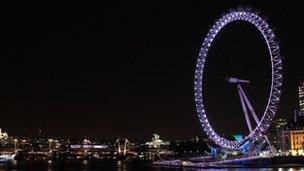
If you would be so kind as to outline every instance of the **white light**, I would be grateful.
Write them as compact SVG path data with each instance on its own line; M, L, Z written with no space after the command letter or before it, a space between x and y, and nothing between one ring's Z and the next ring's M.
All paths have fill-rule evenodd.
M260 31L263 36L265 40L269 50L272 50L270 55L272 64L272 71L273 71L272 75L277 75L275 70L282 69L281 65L274 65L273 55L274 51L274 45L275 43L275 48L279 48L276 42L274 42L274 35L271 29L266 29L262 29L262 26L266 24L266 28L268 27L268 24L262 19L258 16L252 13L243 11L236 12L232 12L228 14L217 20L214 26L212 26L208 33L207 37L204 41L202 50L203 54L198 55L205 61L206 56L208 52L208 48L210 47L214 37L216 37L216 34L222 29L224 25L228 24L233 21L237 20L241 20L246 21L252 24ZM277 90L281 85L282 79L275 79L278 77L273 76L272 78L271 93L269 97L267 106L262 119L258 126L264 125L261 130L268 130L269 124L265 124L263 117L264 118L270 118L270 121L274 117L279 99L281 91ZM216 134L211 127L206 117L206 116L203 104L197 104L202 101L197 100L196 108L197 106L198 115L203 115L204 119L200 120L203 127L205 131L208 135L213 135L209 137L219 144L225 146L229 148L236 148L240 143L235 143L227 140L218 136L212 136ZM244 141L252 138L257 139L262 135L257 133L257 131L261 131L258 129L254 129L254 131L247 136ZM202 91L196 91L195 96L200 99L202 98ZM197 64L197 67L200 67L199 73L203 74L204 64L200 65ZM276 60L282 61L280 55L276 56ZM201 90L201 88L196 88L195 86L195 90L197 89ZM201 78L200 85L203 77L199 77ZM226 142L218 142L221 140Z

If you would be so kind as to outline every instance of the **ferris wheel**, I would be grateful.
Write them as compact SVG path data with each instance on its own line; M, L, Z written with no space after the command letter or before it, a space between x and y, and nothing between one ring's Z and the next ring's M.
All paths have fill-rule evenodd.
M256 13L246 10L236 10L224 15L220 19L216 20L215 24L211 27L204 40L197 59L194 82L194 89L196 109L200 123L201 123L203 130L209 138L216 144L225 149L238 150L245 144L249 142L255 142L265 137L267 129L268 129L276 113L280 99L282 82L282 63L279 46L274 33L270 26ZM209 55L208 53L211 46L212 47L215 37L230 24L237 21L242 21L251 24L262 35L266 45L270 63L271 77L269 81L270 83L270 89L267 96L268 97L266 106L261 114L261 118L257 116L256 111L250 101L250 99L246 94L243 85L250 84L250 80L248 80L236 77L227 77L227 81L231 84L235 84L237 89L243 112L245 117L245 121L248 128L249 132L242 140L238 141L228 139L217 133L209 121L208 115L206 109L206 104L203 97L203 88L205 85L204 71ZM251 117L256 126L252 126L250 119Z

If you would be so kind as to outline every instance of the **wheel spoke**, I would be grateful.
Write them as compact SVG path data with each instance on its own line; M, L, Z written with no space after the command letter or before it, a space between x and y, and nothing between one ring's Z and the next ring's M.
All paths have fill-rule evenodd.
M282 66L281 58L278 43L277 43L273 32L265 21L255 13L244 10L239 10L228 13L216 21L209 31L200 50L199 57L196 65L194 89L196 107L198 116L204 131L210 139L220 146L224 148L238 150L240 146L248 141L255 141L261 139L267 130L273 117L276 113L281 94L282 76L281 72ZM225 74L227 72L212 64L205 61L210 47L214 39L220 30L224 28L228 24L235 21L244 21L250 23L255 26L263 36L267 46L271 60L271 69L272 73L271 82L271 88L269 98L263 116L260 121L256 115L255 111L250 103L248 98L242 88L239 90L242 106L246 108L246 103L253 116L257 126L256 128L252 128L249 118L247 109L242 109L247 111L245 115L247 124L251 133L240 142L230 141L218 135L214 130L208 121L203 100L202 86L204 86L203 81L204 77L203 76L205 64L211 67L220 73Z

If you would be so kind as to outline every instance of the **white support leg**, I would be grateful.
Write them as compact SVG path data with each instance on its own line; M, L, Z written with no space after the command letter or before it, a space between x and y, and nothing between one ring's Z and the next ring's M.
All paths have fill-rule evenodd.
M242 108L244 112L247 125L250 132L251 134L252 130L252 127L250 121L250 120L247 109L245 102L243 98L240 84L237 84L238 91L242 107Z
M256 113L253 108L247 96L241 86L238 86L239 92L240 90L239 94L241 91L241 94L243 97L245 101L245 102L249 109L257 125L258 124L259 124L260 121L257 116ZM264 139L265 139L267 143L270 148L271 153L273 154L277 154L278 153L276 149L274 147L269 140L268 136L266 135L265 134Z
M253 117L257 125L258 125L260 121L257 116L255 111L252 106L247 96L241 86L239 86L241 92L244 98L245 102L249 109L251 114Z

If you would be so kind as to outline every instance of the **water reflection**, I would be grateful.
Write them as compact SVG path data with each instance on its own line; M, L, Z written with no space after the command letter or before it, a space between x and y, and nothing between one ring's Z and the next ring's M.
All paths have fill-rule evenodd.
M8 169L13 171L34 170L40 170L55 171L64 169L65 170L75 170L90 171L101 170L124 171L130 171L134 170L145 171L275 171L304 171L304 167L284 168L276 167L278 168L210 168L206 169L198 168L179 168L161 167L157 167L150 164L131 164L127 162L117 161L109 163L100 163L92 165L89 161L84 161L78 165L68 165L70 166L62 165L55 165L54 162L48 162L48 165L42 166L44 167L28 166L19 166L18 163L14 163L14 167L17 167L15 168L5 168L5 166L1 167L0 171L8 170Z
M156 169L152 171L304 171L304 168L210 168L206 169L194 168L154 168Z

